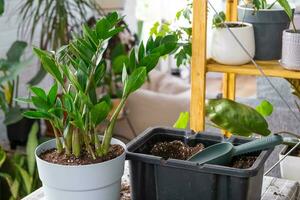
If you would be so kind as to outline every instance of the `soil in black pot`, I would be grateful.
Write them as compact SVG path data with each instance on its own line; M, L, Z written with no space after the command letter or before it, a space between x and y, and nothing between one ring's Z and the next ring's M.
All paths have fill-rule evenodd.
M204 145L200 143L195 146L196 147L191 147L178 140L174 140L176 141L166 142L159 142L154 145L151 150L151 154L157 156L159 156L165 159L171 158L173 159L186 160L191 156L196 153L204 149Z
M169 158L182 160L186 160L191 156L198 152L203 150L205 148L203 144L201 143L195 145L197 146L191 147L184 143L178 140L173 140L175 141L167 142L159 142L154 145L150 151L152 155L159 156L165 159L169 159ZM253 165L257 158L257 156L249 155L245 155L247 156L239 156L234 158L228 166L241 169L245 169L249 168Z
M67 155L63 152L64 153L58 153L56 149L51 149L44 152L40 155L38 156L42 159L48 162L63 165L85 165L99 163L114 159L115 158L119 156L124 152L124 148L120 145L111 145L110 147L107 155L102 157L98 157L95 159L92 158L90 154L89 155L87 151L82 151L80 157L76 158L74 155Z
M245 155L247 156L242 156L234 157L230 164L229 165L229 166L234 168L245 169L249 168L253 165L257 158L257 156Z

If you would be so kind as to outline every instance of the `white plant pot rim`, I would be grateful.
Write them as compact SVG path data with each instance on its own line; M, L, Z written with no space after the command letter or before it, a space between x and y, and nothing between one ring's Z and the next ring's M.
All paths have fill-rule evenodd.
M238 22L225 22L223 23L228 25L231 24L244 25L246 26L240 27L228 27L231 29L242 29L251 28L254 26L250 23L237 21ZM228 29L225 27L216 27L213 29Z
M286 147L285 145L279 153L281 156L284 156L289 146L287 144ZM286 156L291 157L300 158L299 156L288 155Z
M297 29L296 32L292 32L295 30L291 29L286 29L282 32L285 32L291 34L300 34L300 29Z
M273 8L271 9L259 9L258 12L275 12L284 11L284 9L282 8ZM254 8L250 7L244 7L247 5L238 5L238 8L242 9L247 10L255 11ZM295 9L295 5L292 5L291 3L291 8L294 9Z
M125 154L126 154L127 148L126 150L126 145L121 141L119 139L113 138L112 137L112 141L116 142L113 144L118 144L122 146L124 150L122 154L113 159L105 161L100 163L96 163L84 165L65 165L54 163L48 162L40 158L38 154L36 153L47 143L51 143L51 142L56 139L52 139L48 141L44 142L37 147L35 151L35 154L36 158L38 161L48 165L57 166L59 166L63 168L88 168L91 166L95 166L105 164L103 163L108 164L112 162ZM44 151L42 149L41 152L44 152L46 150L50 150L45 148ZM100 139L104 138L102 137L104 136L99 136Z

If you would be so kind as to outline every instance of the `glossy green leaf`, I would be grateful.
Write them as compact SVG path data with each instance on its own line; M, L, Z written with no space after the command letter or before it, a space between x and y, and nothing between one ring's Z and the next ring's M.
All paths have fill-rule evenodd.
M28 171L31 176L33 176L35 171L36 166L35 159L35 150L38 145L38 141L37 136L39 129L38 124L36 121L32 126L28 136L28 138L26 146L27 161L27 165Z
M61 73L53 58L46 52L40 49L36 48L33 48L34 51L41 61L45 70L49 73L62 85L64 84L63 78Z
M23 114L23 116L31 119L42 119L51 120L52 118L50 114L46 112L42 111L25 111Z
M140 67L136 69L135 69L132 74L128 76L128 79L124 87L124 91L123 96L128 96L133 92L141 87L144 83L146 79L147 75L147 71L146 67Z
M51 88L48 93L47 98L48 101L50 105L54 105L57 95L58 87L57 83L55 83Z
M262 116L266 117L271 115L273 111L273 105L269 102L267 100L263 100L256 108L256 109Z
M188 127L189 119L189 112L181 112L179 117L173 126L175 128L182 129L186 129Z
M143 42L142 41L139 47L138 54L138 58L139 62L142 60L145 54L145 51Z
M49 110L51 106L49 105L47 101L37 96L32 96L32 102L36 108L46 111Z
M139 66L146 66L147 70L147 72L149 72L155 68L158 63L158 62L160 58L160 54L158 53L154 53L152 54L151 54L142 58L139 64Z
M91 110L91 118L93 122L94 125L98 125L99 124L104 120L106 119L110 111L110 106L104 101L102 102L101 102L95 105Z
M46 101L47 101L47 97L46 93L42 88L36 87L32 87L30 88L33 93L40 98Z

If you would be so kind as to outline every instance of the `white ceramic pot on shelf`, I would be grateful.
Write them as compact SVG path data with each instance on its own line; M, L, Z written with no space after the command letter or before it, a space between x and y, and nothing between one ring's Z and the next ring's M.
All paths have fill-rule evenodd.
M235 22L228 23L229 24L243 24L243 27L234 27L230 28L230 29L243 45L251 55L251 58L246 54L232 35L227 28L214 28L213 32L211 48L211 55L214 60L221 64L230 65L240 65L245 64L251 61L255 54L255 42L253 26L249 23Z
M295 70L299 71L300 69L300 31L299 29L296 33L291 30L285 30L284 29L282 43L283 41L282 48L282 57L280 62L283 67L290 70Z
M300 182L300 157L288 155L280 164L281 177L285 179L294 180ZM283 158L285 153L287 152L288 146L285 146L279 154L279 159Z
M74 166L70 166L55 164L47 162L39 158L39 155L46 150L55 148L55 140L50 140L38 146L36 150L36 157L39 176L43 185L43 191L47 200L83 200L120 200L120 195L121 179L124 170L125 156L125 151L119 156L111 160L95 164ZM120 144L126 151L126 145L122 142L116 139L112 139L112 144Z

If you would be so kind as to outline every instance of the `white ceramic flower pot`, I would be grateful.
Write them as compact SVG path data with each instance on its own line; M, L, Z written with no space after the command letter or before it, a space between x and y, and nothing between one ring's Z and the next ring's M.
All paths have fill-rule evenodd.
M240 46L236 40L226 28L214 28L213 32L211 50L211 54L213 59L219 63L227 65L240 65L245 64L251 61L249 57ZM253 26L248 23L243 23L246 27L235 27L230 29L243 45L247 49L253 59L255 53L255 42ZM235 24L243 24L240 22L235 22Z
M42 182L46 200L116 200L120 200L120 193L121 179L124 170L125 152L117 158L101 163L88 165L74 166L59 165L47 162L39 158L39 155L46 150L55 148L55 140L50 140L38 146L36 150L36 157L39 176ZM125 150L127 145L116 139L112 139L112 144L120 144Z
M292 156L288 156L280 163L280 167L281 173L282 178L287 179L298 181L300 182L300 157ZM287 151L287 147L286 147L280 152L279 157L281 159Z
M286 69L295 70L300 70L300 29L297 33L290 31L292 30L284 30L283 34L283 38L282 40L283 44L282 51L282 57L281 62L282 66L286 68Z
M125 5L125 0L96 0L96 1L100 7L104 10L123 10Z

